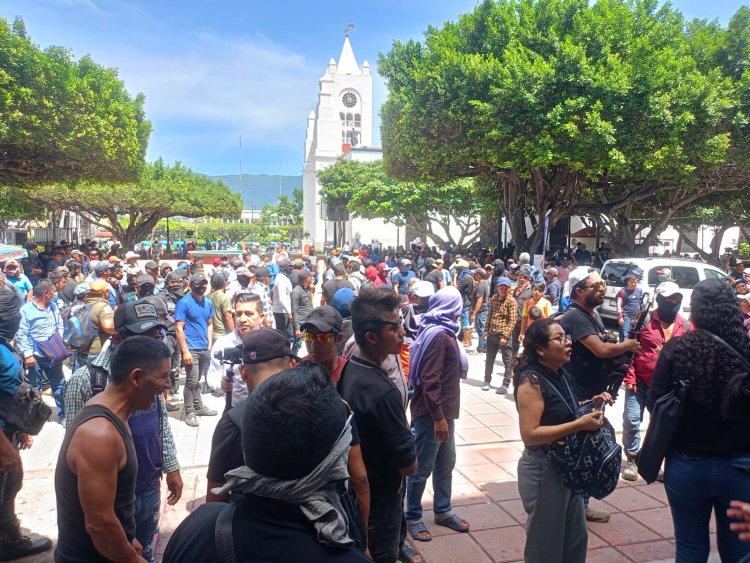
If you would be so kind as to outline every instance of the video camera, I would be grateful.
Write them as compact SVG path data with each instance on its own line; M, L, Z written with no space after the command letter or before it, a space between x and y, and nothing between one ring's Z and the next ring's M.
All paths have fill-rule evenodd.
M242 346L237 346L225 348L214 351L214 358L223 364L237 365L242 363Z

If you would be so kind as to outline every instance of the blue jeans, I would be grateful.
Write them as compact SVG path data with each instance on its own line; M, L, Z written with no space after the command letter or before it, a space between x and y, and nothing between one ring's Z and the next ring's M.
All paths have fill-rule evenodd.
M422 498L428 477L432 476L434 495L433 509L436 516L451 511L452 474L455 464L456 458L454 434L454 420L446 419L449 430L449 438L447 442L440 442L436 437L434 431L434 420L430 414L415 417L412 421L412 425L415 431L415 443L417 451L418 468L414 475L407 477L407 502L406 517L408 521L422 519Z
M665 467L664 484L673 519L676 544L676 563L704 563L710 554L709 527L712 511L715 512L718 549L722 561L739 561L750 552L750 543L740 541L737 533L729 529L730 519L725 515L731 499L750 503L750 453L702 458L695 458L673 451L668 454Z
M401 541L401 533L403 514L403 488L392 499L381 499L371 504L367 529L368 533L368 545L372 559L377 563L393 563L397 560Z
M468 306L464 306L462 310L461 317L462 326L465 330L466 329L472 326L471 325L469 314L469 308Z
M626 339L631 326L635 321L637 320L624 315L623 318L624 323L623 326L619 327L619 342L623 342Z
M46 357L35 355L36 365L29 369L29 383L37 389L41 388L43 378L45 375L52 391L57 408L59 421L64 421L63 387L64 383L64 378L62 364L58 363L50 367L50 360Z
M478 339L477 352L482 352L480 351L486 350L486 344L483 337L484 333L485 326L488 314L488 309L477 313L475 317L475 328L477 333Z
M149 561L153 561L153 541L157 528L160 515L160 491L161 481L159 478L155 478L146 489L136 495L135 520L136 530L134 534L143 547L143 558Z
M640 433L639 429L642 422L646 399L649 390L648 386L639 381L636 387L636 393L626 388L625 395L625 403L623 415L623 445L628 459L634 459L640 449Z

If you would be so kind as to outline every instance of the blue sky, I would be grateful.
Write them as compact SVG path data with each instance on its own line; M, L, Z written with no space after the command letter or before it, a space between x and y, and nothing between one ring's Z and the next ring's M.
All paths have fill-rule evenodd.
M475 0L276 0L213 0L205 3L192 0L0 0L0 17L12 20L17 14L24 18L29 35L41 46L60 45L70 48L76 58L89 52L98 63L118 70L130 93L143 92L146 96L146 113L154 126L147 158L164 157L169 163L178 159L196 171L214 175L239 173L239 136L243 141L243 173L301 174L306 116L315 106L319 78L331 57L338 58L343 41L343 30L348 22L357 25L350 38L359 63L367 59L375 70L378 53L387 51L394 40L420 39L428 25L438 25L473 9ZM672 3L690 18L718 18L724 25L742 3L738 0L677 0ZM382 80L375 76L375 107L380 107L387 93Z

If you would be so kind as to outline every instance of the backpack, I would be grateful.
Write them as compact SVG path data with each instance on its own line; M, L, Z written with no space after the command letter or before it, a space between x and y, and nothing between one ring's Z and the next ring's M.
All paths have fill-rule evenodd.
M580 431L569 434L562 439L562 443L553 443L548 451L548 456L558 470L562 484L580 496L601 499L613 492L618 484L621 467L622 448L616 441L615 430L605 417L602 427L595 431ZM547 387L560 397L576 419L592 411L595 405L590 401L579 407L566 378L562 378L570 396L567 400L557 388L541 373L541 381L547 381Z
M63 335L63 341L70 349L79 350L88 348L98 335L98 331L91 320L91 315L93 308L96 303L85 304L78 308L71 308L70 317L65 321Z

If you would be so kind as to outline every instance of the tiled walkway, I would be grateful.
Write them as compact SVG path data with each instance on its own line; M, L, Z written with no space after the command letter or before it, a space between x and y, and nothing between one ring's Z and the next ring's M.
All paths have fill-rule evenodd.
M432 524L430 487L425 494L425 521L433 535L433 541L416 544L430 563L521 561L523 556L525 515L518 495L516 467L522 448L518 431L515 403L509 398L480 390L484 356L471 355L470 360L470 378L462 386L462 414L456 425L457 467L454 476L454 503L458 514L470 522L472 530L469 534L459 534ZM589 525L589 562L670 561L674 556L672 522L663 487L659 484L647 485L640 480L631 484L621 480L618 489L604 501L592 501L592 506L612 511L610 523ZM26 471L26 479L18 500L18 512L25 529L56 537L55 504L53 485L54 467L63 432L61 427L49 422L31 450L22 454ZM175 417L170 419L177 443L184 484L183 497L175 507L164 507L157 553L162 554L170 535L182 519L204 500L206 489L205 472L216 418L203 418L199 428L190 428ZM608 417L619 433L621 428L622 402L622 398L608 411ZM204 394L204 401L212 408L222 409L221 400ZM24 561L52 561L51 553ZM711 560L719 561L715 551Z

